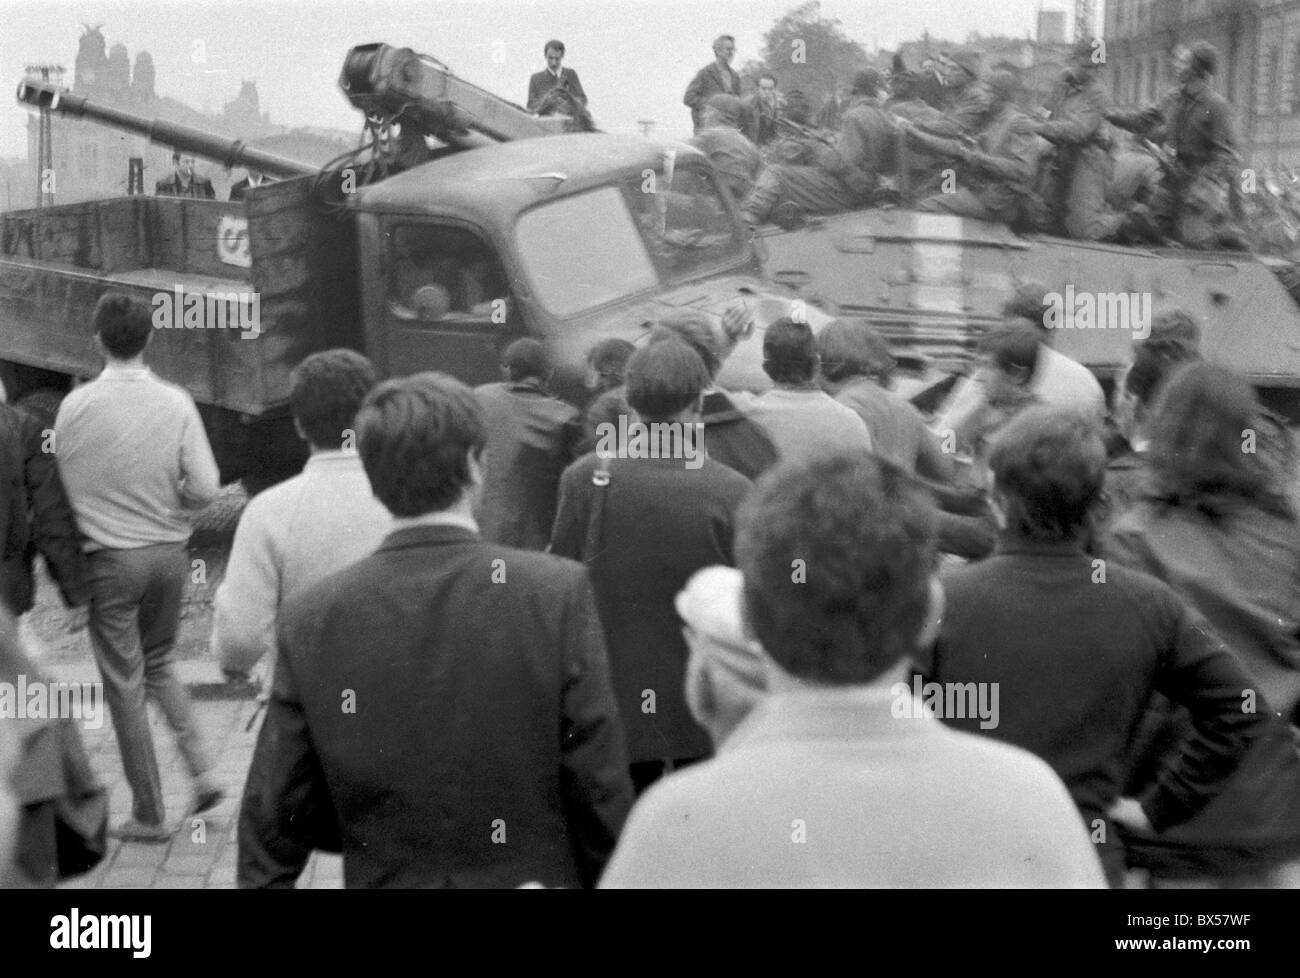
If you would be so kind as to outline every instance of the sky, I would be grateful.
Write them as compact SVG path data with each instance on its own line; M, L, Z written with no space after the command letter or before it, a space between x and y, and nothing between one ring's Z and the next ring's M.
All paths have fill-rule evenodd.
M689 136L689 113L680 98L693 73L711 60L710 41L721 32L737 37L737 68L758 55L763 33L800 0L313 0L24 0L0 0L0 91L14 91L27 63L54 62L72 70L82 25L102 25L108 46L123 42L133 62L139 49L151 51L159 93L214 113L237 95L241 80L256 80L262 107L275 123L359 131L361 119L339 92L336 80L349 47L379 40L436 57L464 78L522 104L530 74L544 67L542 47L551 36L565 41L567 66L578 70L598 126L609 131L635 131L637 120L656 119L656 138ZM840 19L847 34L869 51L919 37L927 28L936 37L960 41L970 32L1024 36L1034 30L1038 9L1069 9L1064 0L822 0L822 16ZM26 109L0 105L0 158L26 155Z

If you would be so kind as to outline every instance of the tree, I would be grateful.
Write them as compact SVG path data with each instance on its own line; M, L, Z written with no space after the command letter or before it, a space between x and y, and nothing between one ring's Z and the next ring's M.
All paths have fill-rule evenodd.
M765 35L761 59L748 61L741 71L743 87L752 91L760 74L767 72L775 76L779 88L786 92L798 88L805 93L814 112L835 89L837 84L849 85L855 72L870 65L870 59L862 47L846 35L839 19L822 17L819 0L810 0L782 16Z

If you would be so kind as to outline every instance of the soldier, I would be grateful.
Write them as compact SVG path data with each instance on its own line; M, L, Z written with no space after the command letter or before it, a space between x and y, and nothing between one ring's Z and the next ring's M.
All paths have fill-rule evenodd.
M1163 188L1154 209L1163 233L1193 248L1235 243L1236 234L1229 227L1228 193L1239 163L1227 100L1210 89L1209 78L1217 71L1217 52L1211 44L1200 40L1175 52L1175 70L1179 85L1158 104L1133 112L1108 112L1106 119L1119 127L1145 135L1154 142L1168 144L1173 154L1161 162L1164 170Z
M863 69L855 76L852 88L853 100L843 118L840 132L833 146L827 145L817 152L817 165L769 165L760 175L754 190L742 206L742 214L752 227L763 224L775 207L790 205L804 213L815 214L834 213L869 204L873 194L881 186L881 177L893 170L895 130L892 117L883 109L884 79L876 69Z
M742 101L733 95L719 94L709 97L704 109L704 128L689 142L705 153L713 164L720 183L727 188L737 202L745 201L763 164L758 149L739 129L742 112Z
M886 104L887 111L899 118L915 124L917 128L929 131L936 127L942 128L946 125L944 113L923 97L927 79L908 70L900 56L895 55L890 81L891 96ZM943 158L922 149L919 144L900 136L897 142L897 160L896 171L904 198L909 200L923 198L938 189Z
M761 150L765 163L771 164L815 165L820 151L824 148L833 145L833 134L810 126L811 106L804 92L799 89L793 89L787 94L784 114L777 121L778 137Z
M930 134L948 138L959 138L963 136L973 136L986 117L994 102L994 96L985 83L980 80L980 56L973 52L958 52L951 55L941 54L939 65L943 82L950 93L949 107L941 119L928 115L919 125Z
M1068 66L1049 101L1047 120L1034 123L1036 131L1056 147L1043 173L1043 205L1037 217L1041 229L1083 240L1110 240L1119 236L1125 225L1125 216L1109 210L1106 203L1106 191L1112 176L1113 164L1104 116L1107 98L1098 70L1103 60L1096 56L1101 42L1082 37L1076 43Z
M990 77L988 83L994 98L993 106L980 128L973 147L961 141L940 139L919 131L906 118L899 123L909 139L937 155L960 161L957 173L957 186L954 192L933 194L919 203L917 210L1015 224L1027 213L1026 203L1033 189L1040 149L1032 121L1017 108L1015 102L1019 85L1017 77L1009 71L996 71Z

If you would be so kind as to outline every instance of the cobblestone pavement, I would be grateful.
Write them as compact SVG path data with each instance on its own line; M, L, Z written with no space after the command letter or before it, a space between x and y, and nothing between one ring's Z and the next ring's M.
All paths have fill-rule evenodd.
M201 816L189 817L193 791L169 727L151 704L150 715L172 838L167 844L126 843L110 838L108 854L92 872L64 883L62 888L233 888L235 883L237 814L261 718L246 731L257 705L249 692L228 688L208 651L212 595L224 570L227 548L243 499L232 489L215 506L220 519L202 521L191 545L191 556L201 562L188 585L176 652L178 673L191 691L197 718L217 764L213 774L226 796L218 806ZM62 682L96 682L100 680L86 632L68 635L57 590L43 572L38 574L38 603L28 619L34 637L32 653L48 678ZM110 790L110 826L130 816L131 799L110 719L106 715L97 729L78 726L96 772ZM341 858L317 853L300 878L299 888L341 888L342 882Z

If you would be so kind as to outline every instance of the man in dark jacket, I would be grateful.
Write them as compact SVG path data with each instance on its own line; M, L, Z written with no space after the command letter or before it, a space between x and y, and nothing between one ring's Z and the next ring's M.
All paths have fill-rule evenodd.
M1109 210L1105 195L1113 173L1110 137L1106 128L1107 95L1099 73L1103 63L1098 53L1100 41L1084 38L1077 41L1069 64L1048 102L1048 119L1033 123L1036 132L1055 147L1042 173L1042 209L1038 221L1044 230L1082 240L1111 240L1125 232L1125 215Z
M609 682L604 642L584 568L547 555L487 544L478 535L471 511L482 484L480 460L487 436L473 391L445 375L426 373L382 383L366 399L356 419L359 452L376 497L394 514L398 526L375 554L321 582L286 605L280 620L273 692L251 765L240 817L238 879L242 887L291 887L312 848L342 849L348 887L516 887L533 880L550 887L594 886L632 802L623 737Z
M475 388L488 434L485 454L483 498L477 516L484 540L524 549L543 550L547 546L554 517L560 475L572 458L572 447L579 436L577 408L548 394L544 385L550 374L543 345L535 339L525 338L512 342L504 352L502 362L504 381Z
M748 479L704 454L699 422L701 396L709 378L700 356L685 343L668 339L637 351L628 364L627 398L634 415L621 421L629 440L603 439L596 452L579 459L564 472L551 547L552 554L584 560L590 569L600 616L608 640L614 689L627 735L633 780L639 791L671 769L707 756L712 750L708 735L691 717L683 691L688 651L673 602L694 572L715 564L731 564L734 511L751 485Z
M547 64L547 68L533 74L530 78L527 106L529 111L541 115L546 115L555 112L570 113L571 107L585 108L588 100L577 74L573 69L562 67L561 63L565 55L565 45L560 40L551 40L545 45L544 54Z
M1224 789L1265 726L1263 713L1242 709L1253 683L1206 624L1170 588L1157 579L1089 556L1082 547L1102 489L1106 459L1098 425L1068 409L1032 408L1019 415L998 436L989 462L1006 527L996 555L944 576L947 606L928 676L948 689L995 705L991 716L977 716L962 705L940 717L953 725L1031 750L1052 765L1074 797L1113 884L1122 880L1125 862L1116 824L1156 832L1188 820ZM1178 750L1168 752L1161 774L1139 800L1121 797L1130 743L1156 692L1189 709L1196 731Z
M32 608L35 594L33 567L36 552L41 553L66 605L73 610L73 626L84 624L88 594L85 565L78 529L57 468L53 431L22 409L0 402L0 449L7 478L0 480L0 513L10 514L0 572L0 596L13 614L20 617Z
M174 173L169 177L157 182L155 192L156 196L166 196L208 199L215 199L215 192L210 180L195 173L195 161L193 156L176 151L173 155Z
M721 35L713 41L714 61L698 71L685 92L683 103L690 108L695 133L699 134L704 124L703 110L709 98L717 94L727 94L739 97L741 93L740 77L730 64L735 55L735 40L731 35Z

